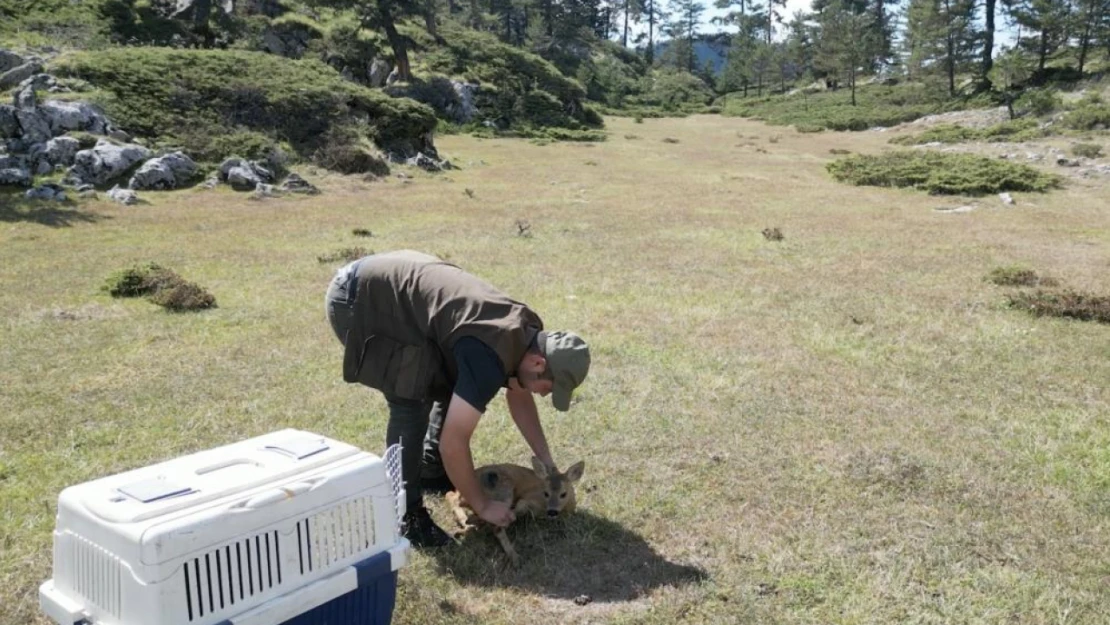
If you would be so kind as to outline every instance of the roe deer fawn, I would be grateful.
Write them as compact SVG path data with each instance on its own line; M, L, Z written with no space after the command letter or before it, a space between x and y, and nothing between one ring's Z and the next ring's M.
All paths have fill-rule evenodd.
M493 500L507 503L518 519L522 514L554 516L575 511L576 503L574 484L581 478L584 470L584 460L574 464L564 473L560 473L556 468L547 466L537 458L532 457L533 469L511 464L487 465L476 469L476 477L486 496ZM458 491L452 491L445 496L452 509L459 524L465 531L474 527L480 520ZM519 557L506 534L505 528L496 528L493 533L514 565L519 562Z

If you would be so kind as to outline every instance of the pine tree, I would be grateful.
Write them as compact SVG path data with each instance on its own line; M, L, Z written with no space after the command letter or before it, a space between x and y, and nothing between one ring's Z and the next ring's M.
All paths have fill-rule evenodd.
M696 57L694 48L701 17L705 10L705 6L698 0L671 0L670 6L672 21L667 24L667 33L671 38L671 46L674 51L676 65L691 73L696 72Z
M820 28L817 44L817 66L833 75L846 77L851 93L851 105L856 106L856 81L858 74L874 57L877 39L873 15L866 12L858 14L852 6L843 0L833 0L826 4L817 17Z
M1071 7L1063 0L1018 0L1011 6L1011 15L1015 22L1024 29L1036 33L1032 36L1019 37L1018 43L1020 47L1036 55L1038 73L1043 74L1048 56L1066 42L1068 34L1067 30L1070 20Z
M974 6L972 0L910 0L907 12L905 41L908 48L908 64L911 72L922 72L924 67L940 67L946 73L949 96L955 95L955 74L970 62L974 53L975 33L972 27Z

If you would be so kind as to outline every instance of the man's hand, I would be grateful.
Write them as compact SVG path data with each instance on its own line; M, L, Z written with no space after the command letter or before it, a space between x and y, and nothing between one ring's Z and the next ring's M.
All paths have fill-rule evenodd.
M506 527L515 520L515 516L507 504L503 502L491 500L487 500L486 504L483 509L478 512L480 517L484 520L499 527Z

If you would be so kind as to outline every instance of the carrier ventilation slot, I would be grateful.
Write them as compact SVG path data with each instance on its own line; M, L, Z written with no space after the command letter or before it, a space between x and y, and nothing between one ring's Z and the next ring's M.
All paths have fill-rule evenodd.
M282 574L278 532L274 530L218 548L192 560L187 560L184 565L184 580L188 620L193 621L235 605L282 583Z
M109 552L76 534L68 533L66 543L70 552L70 558L60 558L59 562L63 568L59 573L60 578L69 580L73 591L83 597L94 606L118 618L121 607L121 567L119 559Z
M345 502L297 523L298 552L301 575L307 574L369 549L375 542L372 498L364 497Z

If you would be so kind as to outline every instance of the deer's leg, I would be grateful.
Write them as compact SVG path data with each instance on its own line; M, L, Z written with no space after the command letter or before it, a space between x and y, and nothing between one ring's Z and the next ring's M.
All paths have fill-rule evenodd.
M511 543L504 528L498 528L494 534L514 566L519 564L519 557Z

